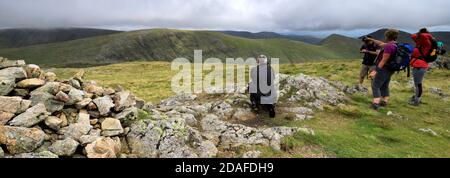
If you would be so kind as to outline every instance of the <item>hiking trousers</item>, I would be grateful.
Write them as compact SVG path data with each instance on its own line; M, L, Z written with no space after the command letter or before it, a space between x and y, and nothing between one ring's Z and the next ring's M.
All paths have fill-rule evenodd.
M375 98L386 97L390 96L389 87L389 83L390 85L391 78L394 73L394 72L391 71L386 69L378 69L375 77L372 82L372 89L373 97Z

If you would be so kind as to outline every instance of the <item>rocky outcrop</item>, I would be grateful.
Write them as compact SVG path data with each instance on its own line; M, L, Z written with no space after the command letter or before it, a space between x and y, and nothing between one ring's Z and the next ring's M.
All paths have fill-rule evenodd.
M232 152L240 148L254 150L257 145L270 147L280 151L283 137L290 136L298 132L314 136L314 131L308 128L286 127L271 127L248 124L261 118L250 107L248 95L235 93L204 99L194 94L180 94L164 100L157 104L147 103L120 87L114 89L101 87L92 81L84 81L82 72L67 80L59 80L54 73L45 72L35 65L27 65L20 61L11 61L1 60L0 66L0 144L5 150L2 156L9 157L47 158L58 157L115 158L134 158L138 157L151 158L178 158L193 157L208 158L217 156L224 152ZM301 75L291 76L282 74L278 76L280 85L278 113L292 115L293 120L300 121L314 118L314 110L321 109L326 105L337 105L345 101L345 91L334 85L325 79ZM249 151L237 157L259 157L262 153L258 151Z

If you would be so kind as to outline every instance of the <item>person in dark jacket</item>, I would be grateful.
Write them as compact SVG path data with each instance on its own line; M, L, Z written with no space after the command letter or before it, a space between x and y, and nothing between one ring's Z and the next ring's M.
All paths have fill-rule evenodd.
M379 46L375 44L372 40L368 40L367 38L373 38L370 35L365 37L361 40L365 43L361 46L360 51L360 53L363 53L364 55L360 72L359 79L359 83L361 87L366 77L368 77L369 72L375 69L375 61L378 54L380 50Z

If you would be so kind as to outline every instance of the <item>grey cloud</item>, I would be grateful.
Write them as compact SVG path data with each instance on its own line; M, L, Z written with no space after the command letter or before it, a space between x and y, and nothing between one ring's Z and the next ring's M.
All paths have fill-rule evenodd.
M450 27L450 13L447 9L450 5L450 1L444 0L368 0L364 1L352 0L188 0L94 0L0 0L0 28L11 27L96 27L135 28L181 28L204 29L222 29L260 31L281 31L286 32L311 31L356 30L371 29L385 27L395 27L405 29L416 29L424 26L433 27Z

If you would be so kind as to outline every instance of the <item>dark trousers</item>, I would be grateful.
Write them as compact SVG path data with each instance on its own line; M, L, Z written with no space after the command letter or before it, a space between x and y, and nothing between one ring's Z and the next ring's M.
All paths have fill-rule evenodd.
M261 104L261 96L257 94L253 93L250 94L250 98L251 104L253 109L258 108L258 110L261 105L265 110L269 112L270 117L275 117L275 105L273 104Z
M373 81L372 82L372 87L373 97L375 98L386 97L390 96L389 87L389 83L390 85L391 78L394 72L390 71L386 69L380 69L382 70L377 70L377 73Z

